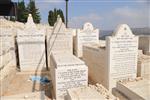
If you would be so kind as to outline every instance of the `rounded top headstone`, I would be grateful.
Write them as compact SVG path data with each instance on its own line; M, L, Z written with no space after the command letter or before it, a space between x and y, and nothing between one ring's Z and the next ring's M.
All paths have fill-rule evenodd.
M114 32L113 35L116 36L116 35L119 36L123 34L126 35L133 36L133 34L130 28L127 24L122 24L118 26Z
M92 24L88 22L84 24L83 29L86 30L94 30L94 28Z

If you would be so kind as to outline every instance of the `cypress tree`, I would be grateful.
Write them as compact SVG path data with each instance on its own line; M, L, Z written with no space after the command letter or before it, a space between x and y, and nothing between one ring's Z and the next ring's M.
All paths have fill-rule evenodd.
M17 13L17 21L25 23L27 21L28 13L26 8L25 5L24 1L23 0L19 2L18 0Z
M53 11L49 11L48 20L49 25L52 26L53 26L54 22L54 16L53 18L54 14Z
M35 5L35 1L34 0L30 0L30 1L27 7L28 12L32 14L33 19L35 23L40 23L41 17L40 16L40 12L38 10L40 9L37 9Z
M61 17L63 22L65 22L63 11L60 9L57 10L55 7L53 11L51 9L49 12L48 18L48 22L50 26L54 26L54 25L57 20L57 16L60 15L60 17Z

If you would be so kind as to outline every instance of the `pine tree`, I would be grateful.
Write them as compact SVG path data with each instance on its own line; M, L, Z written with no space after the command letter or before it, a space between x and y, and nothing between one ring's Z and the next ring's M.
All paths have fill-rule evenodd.
M40 16L40 12L38 12L39 8L38 10L35 5L35 1L34 0L30 0L30 1L27 8L28 12L32 14L33 19L35 23L40 23L41 17Z
M51 9L49 12L48 18L48 22L50 26L54 26L54 25L57 20L57 16L60 15L60 17L61 17L63 22L65 22L63 11L60 9L57 10L55 7L53 11Z
M22 22L26 22L27 21L28 13L26 9L24 1L19 2L18 0L17 13L17 21Z

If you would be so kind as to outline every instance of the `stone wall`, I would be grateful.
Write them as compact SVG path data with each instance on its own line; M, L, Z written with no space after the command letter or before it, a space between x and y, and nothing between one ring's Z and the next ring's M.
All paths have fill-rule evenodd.
M138 59L137 72L137 76L140 77L141 77L145 78L150 79L150 56L146 55L142 54L144 53L139 53L138 55Z
M13 33L14 34L15 34L12 28L2 27L0 27L0 88L1 92L0 90L0 95L3 95L4 91L6 91L8 86L9 86L10 81L13 79L16 72L16 63L15 48L16 50L15 45L14 39L15 40Z
M84 45L83 48L83 59L88 67L89 69L89 76L90 82L95 83L99 83L106 87L109 86L105 83L108 83L107 80L108 82L107 77L107 70L108 70L106 66L106 52L105 48L100 48L100 46L96 44L94 45L96 46L92 45Z
M2 74L1 75L1 79L2 79L9 74L9 67L11 70L12 65L13 67L15 66L16 68L16 63L15 48L15 39L13 35L13 29L9 28L0 28L1 32L0 30L0 43L1 41L0 45L1 49L0 50L0 69Z
M143 50L143 53L147 55L150 55L150 36L139 36L139 49Z

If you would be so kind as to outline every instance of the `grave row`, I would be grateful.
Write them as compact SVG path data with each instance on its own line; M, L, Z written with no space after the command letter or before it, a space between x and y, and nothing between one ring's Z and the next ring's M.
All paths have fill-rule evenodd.
M66 28L59 15L57 21L52 29L47 28L38 28L34 23L31 15L29 14L28 20L23 29L16 29L17 37L16 39L18 52L18 58L21 71L40 71L44 69L50 68L50 72L52 77L52 81L55 92L56 98L65 94L67 89L74 87L87 86L88 82L88 76L93 82L102 84L109 90L116 86L116 82L120 80L125 80L132 79L136 78L137 72L138 43L138 37L133 34L128 25L124 24L120 25L112 35L106 38L106 44L104 43L102 47L99 40L99 30L93 28L93 25L89 23L85 23L83 29L79 29L77 30ZM3 33L13 33L10 31L1 33L2 47L0 54L6 56L2 56L3 61L1 65L2 67L6 63L5 59L8 60L15 58L15 51L11 52L12 50L12 45L15 49L14 38L6 34L4 35ZM82 62L79 58L83 58ZM74 53L76 56L73 55L73 51ZM4 28L0 30L5 30ZM45 32L47 34L45 37ZM75 35L72 34L75 33Z

